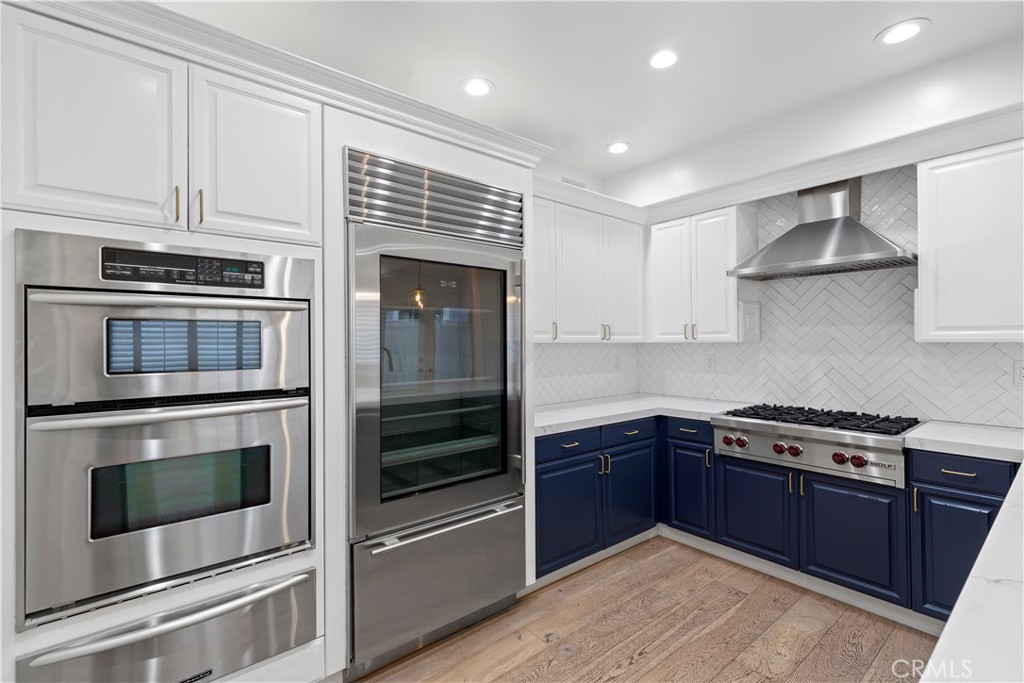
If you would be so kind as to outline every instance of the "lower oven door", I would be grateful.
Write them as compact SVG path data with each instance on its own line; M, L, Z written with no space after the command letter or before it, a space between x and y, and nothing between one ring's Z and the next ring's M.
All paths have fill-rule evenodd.
M44 652L31 654L17 661L17 680L26 683L58 681L74 681L80 683L152 683L214 680L313 640L316 628L316 596L314 571L252 586L238 592L162 614Z
M511 500L387 537L353 545L353 570L354 654L356 670L361 675L445 634L445 626L462 627L460 621L515 595L525 584L525 516L522 496Z
M197 571L310 541L310 491L309 406L307 398L279 399L27 419L25 473L24 612L28 615L55 610Z

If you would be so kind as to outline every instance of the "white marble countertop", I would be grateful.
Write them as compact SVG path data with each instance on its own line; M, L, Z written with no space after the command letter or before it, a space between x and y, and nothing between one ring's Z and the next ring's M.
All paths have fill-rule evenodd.
M598 426L612 422L631 420L660 415L703 420L709 420L712 415L752 404L744 402L736 402L647 394L630 394L589 400L541 406L536 407L534 417L535 435L540 436L572 430Z
M905 437L905 447L1020 463L1024 457L1024 430L1005 427L934 421L923 424L910 431Z
M1024 565L1024 468L1018 473L926 667L922 682L951 681L1006 681L1018 683L1024 679Z

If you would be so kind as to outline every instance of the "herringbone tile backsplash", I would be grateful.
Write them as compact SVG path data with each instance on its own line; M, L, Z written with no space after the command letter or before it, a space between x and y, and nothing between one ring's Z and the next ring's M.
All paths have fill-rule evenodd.
M913 292L917 285L916 270L906 268L762 282L759 286L761 342L744 344L642 344L616 347L581 345L541 345L537 347L538 405L631 392L629 350L636 353L636 390L640 392L909 415L925 419L1024 427L1024 391L1012 383L1012 361L1024 358L1024 345L1015 343L916 343L913 338ZM862 221L893 241L916 250L916 167L910 166L865 176L862 181ZM759 201L759 242L761 247L797 223L796 193ZM579 365L582 379L560 383L559 372L570 372ZM602 353L618 353L620 371L612 372ZM708 355L714 356L714 370L705 369Z

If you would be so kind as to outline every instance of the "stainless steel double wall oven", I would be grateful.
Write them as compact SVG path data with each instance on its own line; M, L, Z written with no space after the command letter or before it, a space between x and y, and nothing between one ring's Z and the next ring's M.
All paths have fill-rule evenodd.
M308 260L19 230L15 233L21 321L17 352L24 382L18 386L22 418L19 433L19 629L267 557L300 550L311 545L310 374L310 305L314 286L313 263Z
M510 191L349 149L346 189L348 244L350 259L350 392L353 411L351 519L354 661L349 675L360 675L491 610L510 604L525 582L522 447L522 196Z

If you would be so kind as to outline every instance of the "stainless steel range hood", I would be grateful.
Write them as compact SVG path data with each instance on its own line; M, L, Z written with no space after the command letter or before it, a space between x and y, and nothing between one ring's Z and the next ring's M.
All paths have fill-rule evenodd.
M860 179L856 178L798 191L798 224L778 238L728 271L727 275L745 279L762 280L913 266L917 264L917 255L897 245L860 223Z

